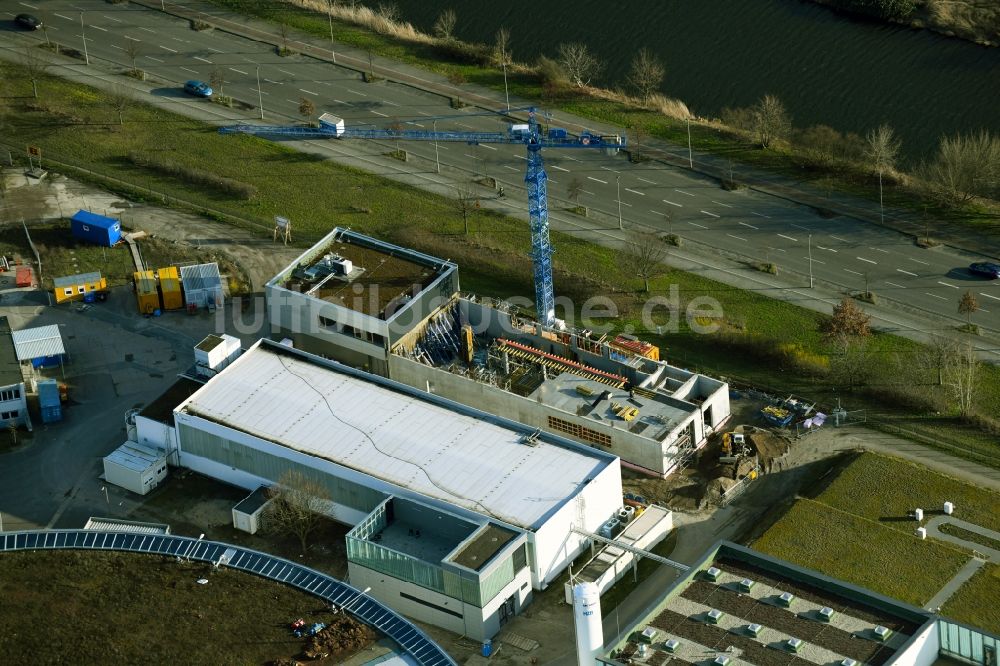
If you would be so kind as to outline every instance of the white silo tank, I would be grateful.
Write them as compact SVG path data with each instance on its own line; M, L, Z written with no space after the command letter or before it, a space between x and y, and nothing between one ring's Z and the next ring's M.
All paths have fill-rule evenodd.
M945 501L943 507L944 514L948 515L952 515L954 510L954 504L949 501Z
M919 522L923 520L924 514L923 509L921 508L916 508L914 511L914 516L916 521Z
M916 530L916 534L918 538L922 540L926 539L927 533L927 532L926 528L922 527L921 527Z
M579 666L594 666L603 646L603 635L599 588L593 583L586 582L575 585L573 589L574 609L574 619Z

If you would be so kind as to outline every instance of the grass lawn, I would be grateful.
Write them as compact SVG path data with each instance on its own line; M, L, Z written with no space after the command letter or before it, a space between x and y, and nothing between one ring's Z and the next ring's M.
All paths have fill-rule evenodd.
M324 612L324 602L292 588L224 567L216 572L206 563L180 563L168 558L122 553L69 551L10 553L0 556L0 595L5 600L0 610L0 651L6 663L96 663L227 664L259 664L282 658L295 658L302 652L305 641L292 637L288 624L301 617L310 622L329 622L333 616ZM199 578L208 578L208 585L196 584Z
M919 606L925 603L958 571L968 558L965 553L935 541L923 541L880 523L853 515L809 499L799 499L786 514L752 545L756 549L769 554Z
M1000 606L997 602L1000 597L1000 565L987 563L946 602L941 611L942 615L986 630L1000 635Z
M0 75L9 85L11 102L0 109L0 120L19 141L39 145L50 158L88 169L267 226L276 214L296 220L296 242L307 243L339 225L459 262L463 289L501 298L533 296L527 223L480 209L471 214L469 235L464 234L460 212L451 200L294 150L279 143L248 136L221 136L211 127L140 103L127 110L123 127L97 90L50 77L39 83L40 100L30 98L31 85L16 66L0 64ZM867 365L872 371L869 389L851 393L833 373L804 373L788 358L804 354L830 366L835 353L818 332L824 316L751 290L737 289L688 272L672 271L652 280L650 294L640 293L641 281L623 271L620 251L558 233L552 233L556 294L573 299L575 311L558 313L564 320L596 330L624 330L639 334L665 349L670 360L676 365L803 396L831 405L839 398L849 410L863 407L899 418L920 416L940 426L942 446L950 442L978 451L987 464L1000 465L996 442L950 417L904 407L882 398L878 377L940 393L933 383L935 372L914 361L926 355L920 345L892 335L877 334L867 343ZM247 200L208 184L195 185L157 169L143 168L125 157L131 153L166 160L183 169L212 165L213 174L255 187L257 193ZM680 314L677 330L659 336L642 325L642 308L649 296L668 297L675 286ZM722 333L710 336L694 333L683 313L691 299L706 296L716 299L723 310ZM985 368L977 400L981 414L1000 414L1000 368ZM590 296L602 296L616 305L618 317L583 321L576 314ZM657 326L668 323L668 309L659 307L652 318ZM169 155L162 156L164 133L171 135Z
M905 518L909 510L920 507L927 511L941 511L945 500L955 503L955 517L1000 532L1000 494L958 480L903 460L871 453L863 453L851 464L815 499L819 502L860 517L911 534L915 526L914 520L896 520Z

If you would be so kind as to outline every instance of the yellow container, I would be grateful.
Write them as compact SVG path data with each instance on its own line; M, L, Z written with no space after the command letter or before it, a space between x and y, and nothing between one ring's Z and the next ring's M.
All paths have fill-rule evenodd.
M161 308L155 272L147 270L134 273L135 290L139 312L143 314L151 314L156 310Z
M54 278L54 294L56 304L76 300L85 300L89 293L107 291L106 279L102 277L100 273L95 272Z
M176 267L160 268L156 273L159 284L163 307L164 310L171 310L180 309L184 307L183 297L178 269Z

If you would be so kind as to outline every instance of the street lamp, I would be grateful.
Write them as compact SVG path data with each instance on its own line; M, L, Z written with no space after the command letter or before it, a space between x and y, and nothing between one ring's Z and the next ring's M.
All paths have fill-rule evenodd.
M86 41L84 21L84 13L80 11L81 32L81 36L83 41L83 45L85 58L85 64L89 65L89 56Z
M505 58L502 61L503 74L504 78L505 91L506 103L507 111L510 112L510 107L508 86L507 79L506 63Z
M814 284L813 273L813 262L811 248L811 233L808 236L808 250L809 270L809 274L810 288L813 288Z
M110 503L108 493L106 486L102 486L101 489L104 493L108 507L110 507Z
M435 151L436 171L439 175L441 171L440 165L439 156L438 142L435 137L434 146ZM436 120L434 120L432 124L432 128L436 137Z
M618 212L619 230L623 230L622 206L621 199L620 190L621 192L620 183L620 176L616 176L617 196L618 208Z
M329 25L331 44L331 56L334 64L336 64L336 59L334 47L334 36L332 20L332 0L328 0L328 15Z
M259 66L256 66L256 75L258 96L259 100L260 118L262 120L264 120L264 112L262 98L262 93L260 81Z

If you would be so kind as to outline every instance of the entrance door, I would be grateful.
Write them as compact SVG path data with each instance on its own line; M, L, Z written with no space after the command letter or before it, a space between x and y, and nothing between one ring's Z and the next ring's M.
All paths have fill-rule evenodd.
M509 620L513 618L515 614L515 597L512 595L499 607L499 623L501 627Z

